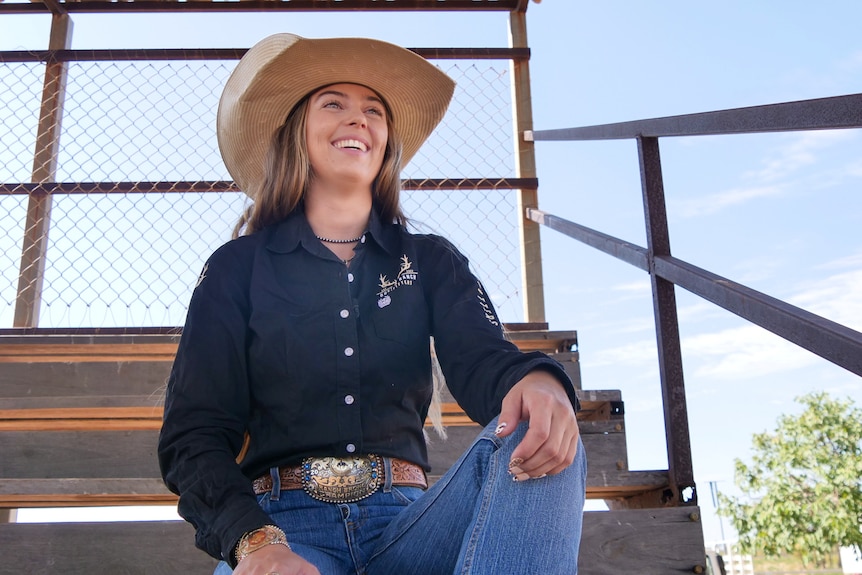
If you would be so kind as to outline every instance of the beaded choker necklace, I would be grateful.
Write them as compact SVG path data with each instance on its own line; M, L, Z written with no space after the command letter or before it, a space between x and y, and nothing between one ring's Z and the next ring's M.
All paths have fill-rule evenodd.
M315 236L318 240L325 243L340 244L344 244L353 243L357 242L361 240L364 234L364 233L358 237L350 239L330 239L316 235Z

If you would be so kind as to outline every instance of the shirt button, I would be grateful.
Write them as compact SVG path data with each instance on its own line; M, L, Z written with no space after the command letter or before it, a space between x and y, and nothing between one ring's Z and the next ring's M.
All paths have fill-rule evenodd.
M349 453L353 453L356 451L356 447L354 444L350 443L351 444L347 444L346 449L347 452Z
M340 311L340 317L343 318L348 318L350 314L348 310L346 309L344 309Z
M352 273L348 273L347 277L349 282L351 282L351 284L354 280L354 276Z
M348 347L344 349L344 354L349 357L353 355L354 354L354 350L352 347Z
M344 397L344 400L345 404L350 405L354 404L355 398L351 395L349 394Z

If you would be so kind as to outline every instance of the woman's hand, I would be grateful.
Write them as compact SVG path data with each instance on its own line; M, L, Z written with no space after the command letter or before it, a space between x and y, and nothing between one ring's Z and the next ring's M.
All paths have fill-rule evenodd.
M509 470L517 481L560 473L573 462L578 446L579 430L574 410L563 385L549 372L537 370L526 374L508 393L503 400L497 436L504 437L514 432L519 422L527 420L529 428L520 444L515 448Z
M272 544L254 551L240 561L232 575L320 575L319 570L284 545L278 544Z

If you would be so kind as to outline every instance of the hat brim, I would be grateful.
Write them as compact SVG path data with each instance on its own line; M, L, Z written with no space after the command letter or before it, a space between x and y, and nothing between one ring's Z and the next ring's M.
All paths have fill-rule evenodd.
M447 75L422 57L401 47L377 40L360 38L307 39L290 33L269 36L251 48L242 58L226 83L217 112L217 139L224 163L237 185L246 193L253 194L263 181L265 155L273 134L284 122L288 114L300 100L318 88L337 83L352 83L364 85L382 97L392 114L393 126L403 142L402 166L409 162L443 117L453 93L455 84Z

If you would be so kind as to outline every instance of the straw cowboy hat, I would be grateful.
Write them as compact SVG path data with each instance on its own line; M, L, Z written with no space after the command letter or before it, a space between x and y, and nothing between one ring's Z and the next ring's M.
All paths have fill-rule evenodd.
M217 112L217 134L219 146L225 165L239 187L252 195L263 181L265 154L273 135L297 103L318 88L337 83L356 83L370 88L383 98L392 113L393 125L403 142L402 163L407 164L443 117L454 90L454 83L446 74L420 56L401 47L377 40L358 38L307 39L293 34L283 33L270 36L253 46L242 58L226 83Z

